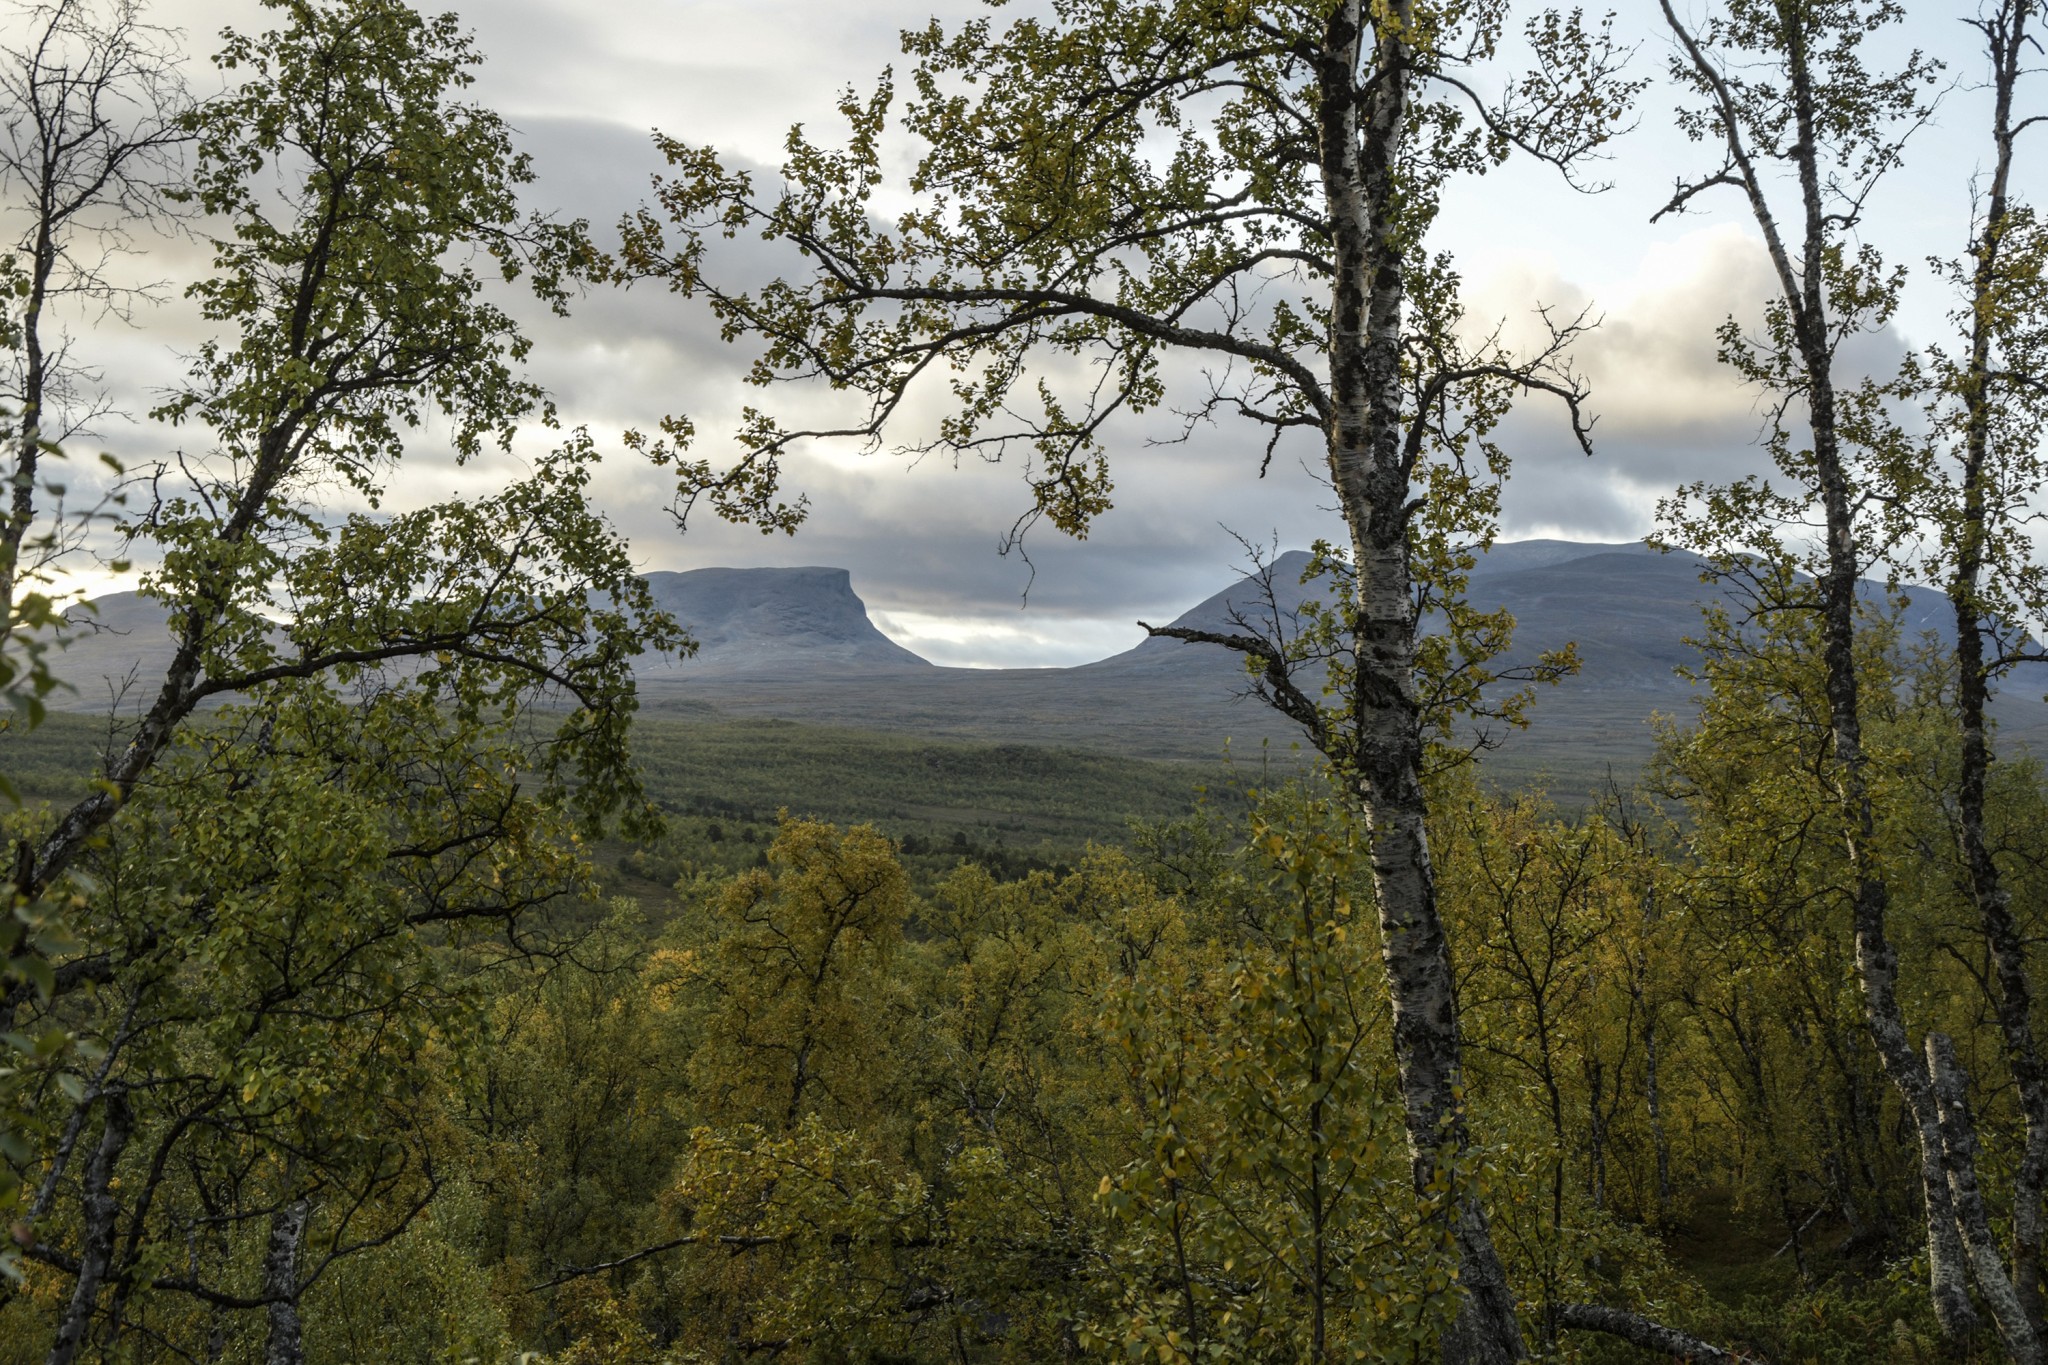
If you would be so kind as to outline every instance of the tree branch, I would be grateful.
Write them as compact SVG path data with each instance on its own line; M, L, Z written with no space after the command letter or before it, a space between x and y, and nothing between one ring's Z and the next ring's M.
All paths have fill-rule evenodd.
M1764 1357L1751 1353L1731 1351L1626 1310L1591 1304L1553 1304L1548 1312L1559 1327L1600 1332L1620 1339L1643 1349L1663 1353L1696 1365L1769 1365Z

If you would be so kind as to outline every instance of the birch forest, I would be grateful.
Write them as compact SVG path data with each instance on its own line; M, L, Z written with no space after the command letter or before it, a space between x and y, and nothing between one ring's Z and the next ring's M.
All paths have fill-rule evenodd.
M191 1362L279 1365L942 1365L1042 1362L2041 1362L2048 1340L2048 758L2001 734L2001 705L2048 688L2048 230L2033 203L2048 137L2042 0L1627 0L1620 16L1503 0L989 0L906 30L890 71L847 69L836 124L797 124L771 168L661 126L623 221L540 203L519 129L477 96L487 65L467 20L390 0L260 0L257 23L183 33L136 0L31 0L0 11L1 429L0 1365ZM1005 464L1022 537L1075 539L1146 508L1118 483L1129 434L1215 429L1238 444L1227 475L1251 490L1275 459L1306 461L1324 498L1302 606L1145 630L1187 658L1229 656L1246 695L1300 741L1285 761L1239 762L1177 815L1130 820L1079 786L1061 801L1089 836L1043 856L820 816L824 779L771 813L667 800L635 674L697 647L641 577L649 554L618 527L624 468L675 535L739 525L802 547L829 488L804 482L808 450ZM1593 232L1618 149L1648 126L1677 131L1657 219L1732 214L1763 292L1714 304L1719 382L1751 404L1759 473L1673 480L1648 539L1703 569L1689 704L1658 720L1650 760L1577 789L1499 780L1491 764L1587 666L1571 647L1515 653L1515 620L1466 594L1514 505L1517 433L1540 423L1599 463L1601 394L1577 360L1604 317L1532 298L1514 330L1474 313L1443 235L1474 213L1512 234L1520 184L1562 185ZM565 422L535 364L564 320L626 296L719 334L753 387L737 422L693 416L692 375L614 432ZM65 665L117 578L163 615L167 642L100 704ZM1947 246L1923 260L1876 207L1939 125L1975 159L1968 194L1916 206ZM175 365L116 449L95 434L138 346ZM1901 308L1931 291L1945 330L1899 330ZM1939 630L1905 623L1907 585L1938 595Z

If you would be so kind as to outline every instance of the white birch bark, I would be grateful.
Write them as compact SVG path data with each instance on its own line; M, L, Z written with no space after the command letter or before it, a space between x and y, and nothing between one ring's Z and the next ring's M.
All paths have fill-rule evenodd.
M1401 331L1405 289L1401 245L1394 240L1398 162L1407 127L1413 53L1402 36L1413 19L1411 0L1390 0L1372 32L1358 0L1346 0L1333 10L1320 51L1321 163L1333 230L1336 274L1328 344L1334 419L1329 425L1329 466L1350 535L1358 586L1353 627L1359 663L1351 716L1356 756L1346 777L1367 819L1408 1139L1418 1188L1441 1177L1443 1160L1468 1148L1453 979L1425 827L1421 710L1415 687L1416 621L1407 543L1411 491L1402 453ZM1453 1208L1462 1301L1441 1348L1445 1361L1487 1365L1526 1359L1511 1292L1478 1200L1459 1194ZM1369 50L1372 81L1360 90L1359 69Z
M265 1255L262 1287L267 1303L268 1330L264 1360L266 1365L304 1365L303 1331L298 1306L299 1293L298 1266L303 1238L310 1211L310 1203L302 1198L280 1208L272 1217Z
M1946 1177L1953 1197L1958 1233L1964 1244L1973 1275L2008 1354L2017 1365L2037 1365L2042 1357L2035 1329L2013 1284L2007 1278L1997 1243L1992 1234L1976 1171L1977 1138L1964 1078L1950 1037L1932 1031L1926 1038L1926 1055L1932 1093L1938 1108L1945 1157Z

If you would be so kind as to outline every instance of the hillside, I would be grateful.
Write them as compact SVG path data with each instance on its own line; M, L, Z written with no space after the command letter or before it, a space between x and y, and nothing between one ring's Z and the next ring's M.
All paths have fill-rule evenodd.
M1122 843L1134 821L1157 823L1186 817L1201 806L1234 814L1259 772L1212 763L1177 763L1038 745L937 742L899 734L799 724L770 718L735 719L698 705L638 720L633 743L652 800L669 815L670 834L648 847L609 843L596 851L608 884L654 907L664 903L679 874L699 868L738 870L772 838L780 812L843 824L872 823L903 845L905 861L923 883L968 856L1016 876L1033 867L1072 867L1091 843ZM64 805L84 795L97 753L120 734L99 717L57 713L36 729L0 734L0 769L25 802Z
M1285 756L1298 738L1288 725L1245 693L1241 659L1220 648L1152 637L1106 659L1068 668L980 670L934 666L876 629L844 569L801 567L650 573L655 596L701 643L692 659L647 659L640 674L645 716L687 721L714 711L732 720L774 718L848 730L892 732L952 743L1050 746L1152 759L1210 760L1229 750L1249 762L1270 746ZM1498 779L1514 784L1543 776L1570 792L1639 766L1652 749L1654 715L1685 716L1692 690L1677 671L1696 658L1686 638L1700 631L1700 606L1720 589L1701 583L1696 559L1657 553L1638 543L1596 544L1535 540L1500 544L1482 558L1470 585L1475 606L1511 610L1518 623L1514 659L1575 643L1583 670L1542 695L1532 725L1487 759ZM168 652L159 611L132 593L99 599L97 620L77 631L57 666L78 690L59 703L79 711L103 711L129 669L157 667ZM1308 557L1298 550L1279 557L1263 582L1249 578L1187 609L1174 625L1227 629L1236 615L1263 626L1277 608L1286 629L1308 592L1299 581ZM2020 688L2009 688L1998 709L2009 737L2038 748L2048 741L2048 706ZM1907 590L1904 623L1908 633L1948 630L1945 599L1918 588Z
M779 669L927 669L932 665L886 636L871 623L845 569L818 566L781 569L706 568L682 572L655 571L645 576L657 605L687 625L699 648L689 660L662 659L643 662L642 676L733 674Z

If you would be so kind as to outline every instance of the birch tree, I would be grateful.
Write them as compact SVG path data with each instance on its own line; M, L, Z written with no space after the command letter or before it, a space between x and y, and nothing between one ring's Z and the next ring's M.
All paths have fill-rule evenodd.
M553 944L546 909L586 892L588 870L566 835L567 817L519 789L528 755L512 721L451 718L423 691L393 687L352 699L316 682L298 682L218 713L203 736L187 735L109 837L85 856L99 890L72 927L84 947L58 965L98 961L101 984L22 1006L26 1029L58 1024L87 1045L19 1078L58 1136L27 1169L34 1195L13 1236L27 1260L74 1281L46 1359L59 1365L84 1341L195 1340L223 1318L244 1335L264 1316L275 1359L297 1359L300 1298L339 1263L397 1239L435 1197L451 1147L436 1070L478 1048L492 966L541 954Z
M572 438L524 492L504 496L498 513L523 503L529 516L494 564L429 553L431 539L465 517L442 509L384 523L362 519L337 543L299 500L312 484L330 480L375 504L405 451L407 432L431 412L441 417L460 458L509 443L520 422L547 418L545 395L516 369L529 345L505 312L485 299L485 274L524 281L557 310L594 257L578 226L526 216L515 197L532 173L499 116L458 99L479 57L451 15L429 21L395 0L273 1L287 22L265 35L231 34L216 63L244 78L235 91L182 121L193 142L194 174L175 194L221 225L211 273L187 290L217 332L197 349L186 382L153 414L198 439L148 473L147 494L124 515L130 547L158 561L144 587L170 608L175 654L127 744L107 762L103 789L75 805L39 843L18 853L17 892L39 895L107 822L202 702L267 682L407 658L460 658L485 687L557 687L582 703L562 735L571 763L622 752L624 648L599 638L624 618L560 587L571 582L631 607L634 591L607 544L575 539L591 519L548 517L541 504L580 492L593 448ZM372 573L333 563L338 543L376 561ZM280 648L265 610L297 621Z
M1102 443L1112 420L1179 402L1195 423L1237 418L1265 437L1268 458L1291 436L1315 444L1342 509L1346 592L1341 627L1353 659L1335 707L1300 685L1282 644L1249 636L1209 641L1242 650L1340 774L1366 827L1392 1011L1392 1042L1416 1187L1452 1184L1443 1214L1457 1241L1462 1304L1442 1343L1447 1360L1508 1361L1525 1355L1511 1290L1478 1196L1454 1174L1470 1152L1453 981L1424 824L1425 702L1418 597L1455 589L1465 544L1488 539L1505 456L1488 436L1515 397L1535 392L1560 401L1582 442L1584 392L1567 359L1578 322L1560 319L1531 353L1468 337L1451 262L1426 246L1444 184L1524 152L1574 174L1626 118L1633 91L1606 31L1575 14L1535 13L1521 35L1534 60L1489 100L1476 93L1508 38L1505 6L1424 0L1117 4L1070 0L1049 18L930 27L904 35L912 66L902 127L920 149L900 213L881 214L894 79L843 101L849 139L831 147L796 129L774 184L723 162L715 151L657 135L671 168L653 205L625 222L624 272L707 302L731 336L758 340L753 382L815 381L848 399L840 416L802 425L750 407L730 462L694 454L689 419L674 416L639 446L677 476L677 516L699 509L785 531L802 522L806 504L781 478L791 449L823 438L1025 462L1033 503L1023 519L1079 536L1112 505L1113 473ZM805 273L747 292L718 278L716 240L751 233L799 250ZM948 408L934 432L910 429L905 409L929 390ZM1475 656L1498 642L1498 624L1453 616ZM1174 391L1181 363L1208 367L1190 394Z
M1982 1273L1996 1257L1967 1163L1968 1144L1944 1143L1956 1111L1941 1102L1899 1002L1899 959L1890 925L1891 889L1875 851L1878 832L1856 654L1859 579L1887 548L1885 521L1870 508L1917 485L1915 451L1888 419L1884 383L1837 372L1843 342L1886 325L1898 306L1904 275L1858 234L1875 189L1902 161L1906 139L1926 113L1936 65L1916 50L1895 68L1873 67L1872 39L1904 16L1893 0L1732 0L1699 23L1680 18L1669 0L1660 0L1677 45L1672 73L1697 101L1681 111L1681 126L1711 153L1710 171L1680 180L1664 212L1682 211L1702 194L1729 188L1739 195L1763 239L1775 279L1761 334L1751 335L1731 320L1721 329L1722 355L1771 403L1766 445L1784 483L1752 479L1722 489L1696 484L1666 508L1678 537L1698 546L1759 549L1778 564L1797 563L1811 571L1820 621L1831 759L1826 775L1841 809L1856 965L1868 1033L1888 1079L1904 1100L1918 1137L1932 1295L1937 1315L1952 1337L1971 1331L1970 1267L2008 1350L2019 1360L2038 1358L2036 1331L2004 1275ZM1821 542L1811 548L1795 541L1814 503L1821 509Z
M0 55L0 185L14 200L19 229L7 267L17 300L8 394L15 414L4 457L10 497L0 528L0 643L22 624L36 625L37 602L22 599L25 591L47 599L48 573L65 554L76 551L91 520L68 507L47 463L106 406L93 387L94 372L61 331L65 306L124 318L150 288L124 282L117 260L136 251L138 234L160 229L176 210L163 193L177 182L179 149L191 136L183 120L193 105L178 71L178 51L170 33L146 22L135 0L96 6L85 0L59 0L21 9L24 37Z
M436 417L462 460L509 446L522 423L552 423L545 395L519 368L530 344L487 291L518 280L558 312L595 259L581 226L527 215L517 197L533 173L500 117L461 98L479 57L453 15L427 19L396 0L272 0L281 24L262 34L229 33L216 62L238 80L232 93L180 116L175 131L191 143L192 173L167 192L211 224L212 271L187 291L212 333L194 352L186 378L154 414L162 434L185 445L143 465L117 532L123 548L148 567L142 590L166 607L174 655L92 773L89 792L54 816L10 831L6 986L0 992L0 1031L13 1046L20 1012L110 981L118 959L61 942L27 908L58 899L73 923L86 917L68 873L120 818L199 707L297 684L372 689L387 668L425 705L447 708L467 724L517 713L544 696L558 703L548 742L528 750L537 798L578 811L585 829L647 814L626 749L634 654L683 646L673 622L656 612L620 541L585 498L596 447L579 433L532 460L525 477L482 495L385 516L374 511L421 422ZM370 509L339 517L315 508L315 489L346 489ZM47 486L29 478L19 525L48 521ZM16 454L44 450L34 421L9 439ZM15 1163L34 1157L8 1122L0 1137ZM109 212L125 199L90 201Z
M2048 237L2014 182L2016 155L2025 133L2048 119L2020 107L2027 52L2040 48L2041 7L2032 0L1998 0L1969 21L1983 42L1990 105L1988 173L1979 181L1968 243L1958 259L1935 263L1957 297L1953 347L1935 347L1907 369L1906 390L1926 402L1930 416L1930 477L1901 510L1932 525L1925 552L1909 559L1924 576L1945 586L1955 618L1954 700L1961 726L1956 751L1954 834L1993 970L1992 1006L2024 1121L2024 1146L2012 1182L2010 1278L2037 1336L2045 1325L2042 1294L2043 1194L2048 1181L2048 1073L2034 1029L2032 988L2024 940L1986 816L1990 770L1997 756L1987 711L1993 687L2021 665L2044 657L2025 627L2048 616L2048 571L2032 553L2032 505L2048 481L2041 445L2048 421Z

